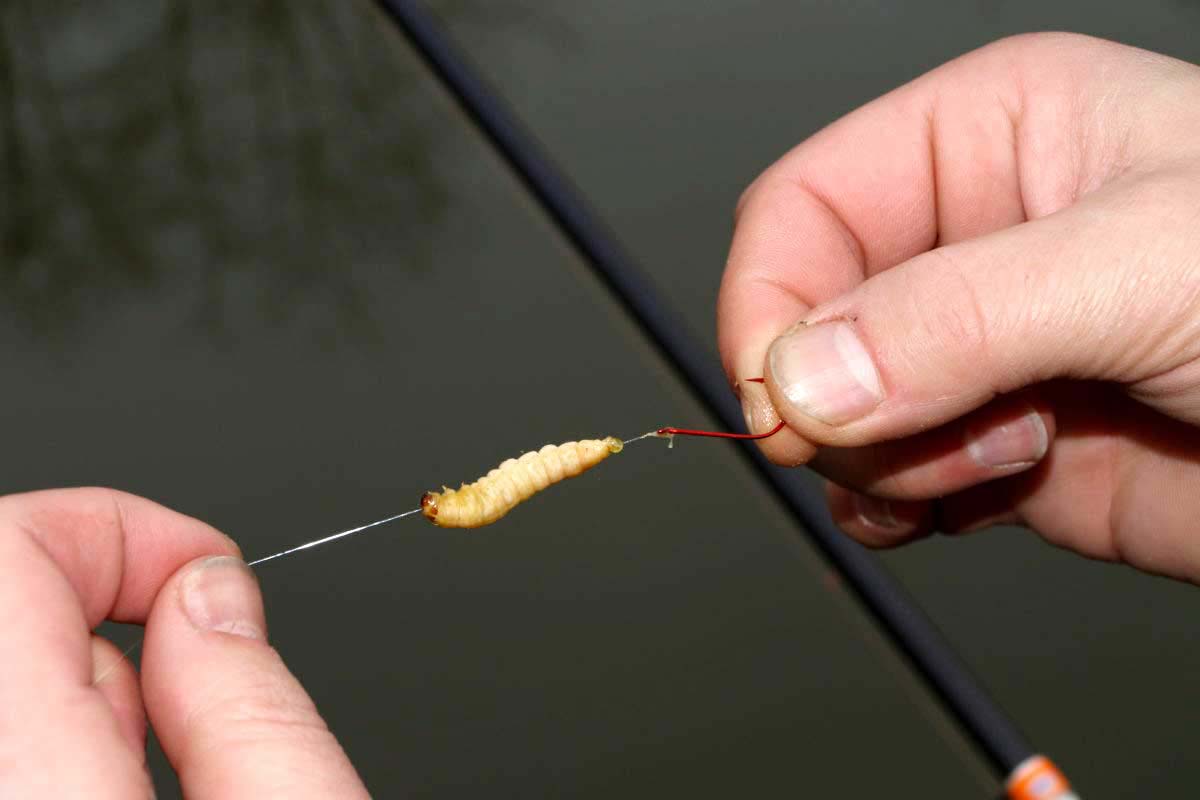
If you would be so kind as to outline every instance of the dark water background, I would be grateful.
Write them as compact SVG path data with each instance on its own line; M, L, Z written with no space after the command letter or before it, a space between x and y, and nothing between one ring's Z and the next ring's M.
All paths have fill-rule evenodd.
M0 339L7 378L0 407L7 442L0 491L99 483L143 494L222 527L251 558L413 506L423 490L475 477L503 458L550 441L708 421L368 3L140 1L10 3L0 7ZM274 639L378 797L722 797L754 795L989 797L988 774L725 444L645 442L479 534L436 531L417 519L261 568ZM1075 29L1198 60L1200 7L1189 2L1119 3L459 2L438 5L453 30L685 315L695 334L712 343L712 310L737 194L773 158L838 115L957 54L1010 32ZM1193 797L1200 781L1195 749L1197 590L1063 555L1016 530L920 544L885 558L1039 748L1055 756L1088 797ZM167 768L153 755L162 797L176 796Z

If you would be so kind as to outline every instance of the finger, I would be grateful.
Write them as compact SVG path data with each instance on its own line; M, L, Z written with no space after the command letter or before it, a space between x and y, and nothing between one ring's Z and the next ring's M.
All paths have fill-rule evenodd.
M931 517L932 503L921 501L906 501L888 500L852 491L829 481L825 488L826 499L833 521L847 534L866 546L876 548L894 547L914 541L930 533L932 525Z
M741 401L748 431L752 433L763 433L774 430L782 419L771 400L766 387L760 383L739 380L735 392ZM768 459L781 466L798 466L808 463L817 451L816 447L802 438L795 430L785 427L769 437L756 442Z
M1018 524L1030 527L1050 543L1094 559L1123 562L1145 571L1200 584L1200 541L1191 533L1200 511L1200 432L1193 426L1162 417L1112 387L1056 384L1046 390L1058 421L1057 433L1046 457L1028 471L968 488L929 504L856 498L854 492L834 486L828 490L833 520L853 537L873 546L890 546L919 538L933 530L951 534L968 533L999 524ZM1122 432L1113 432L1114 420ZM876 501L885 504L879 513Z
M1153 424L1152 413L1109 386L1058 382L1041 388L1037 402L1051 408L1057 428L1049 451L1034 467L1014 475L985 482L931 501L909 503L878 498L858 499L851 490L831 489L831 507L835 522L853 537L890 547L935 532L947 534L966 534L999 524L1029 525L1050 542L1089 557L1119 561L1120 555L1114 546L1110 511L1117 486L1118 463L1129 458L1120 454L1129 445L1110 432L1113 420L1131 428ZM871 508L876 502L907 510L905 519L920 521L882 538L877 530L887 514L866 514L863 520L858 513L861 507ZM833 505L832 493L844 492Z
M927 432L857 448L823 448L808 465L838 484L875 497L896 500L923 500L944 496L983 482L1006 477L1031 468L1045 456L1055 432L1054 416L1049 405L1025 393L997 399L978 411Z
M158 588L178 565L205 553L237 552L233 543L210 527L140 498L98 488L41 492L0 498L0 628L5 631L8 656L0 660L0 745L10 766L0 773L0 797L138 797L151 793L140 750L132 748L106 693L94 686L92 628L105 618L136 622L143 620Z
M1200 515L1200 431L1195 426L1168 419L1109 387L1059 387L1054 403L1058 409L1059 431L1048 457L1034 470L1016 477L1008 505L1018 511L1023 521L1051 543L1099 559L1124 562L1142 570L1200 583L1200 539L1194 535L1195 521Z
M156 601L147 629L143 667L145 701L151 722L190 800L273 797L304 798L362 798L368 795L341 747L326 726L307 694L266 640L266 625L261 596L252 572L238 559L218 558L191 563L170 581Z
M975 487L943 499L924 501L900 501L883 499L830 484L827 489L827 501L833 521L845 533L866 546L877 548L892 548L923 538L933 533L964 534L1001 524L1016 525L1024 524L1023 517L1012 505L1017 502L1015 486L1001 479L994 483Z
M141 696L138 674L132 663L123 652L107 639L93 634L91 638L93 672L92 684L106 700L114 715L119 730L131 750L144 758L146 739L146 718Z

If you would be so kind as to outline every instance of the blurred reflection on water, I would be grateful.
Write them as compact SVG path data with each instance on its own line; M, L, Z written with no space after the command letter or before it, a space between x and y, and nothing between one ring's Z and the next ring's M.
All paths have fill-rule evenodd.
M0 303L33 334L75 335L114 301L181 293L189 298L186 324L201 325L217 336L228 336L251 320L301 325L319 338L372 334L362 271L423 268L425 228L440 219L447 191L437 169L438 130L412 93L418 70L397 70L387 50L358 46L376 20L361 4L163 0L6 3L0 13L0 250ZM438 3L439 11L465 23L501 26L518 22L534 36L529 10L507 5L503 12L472 0ZM558 33L563 24L543 14Z

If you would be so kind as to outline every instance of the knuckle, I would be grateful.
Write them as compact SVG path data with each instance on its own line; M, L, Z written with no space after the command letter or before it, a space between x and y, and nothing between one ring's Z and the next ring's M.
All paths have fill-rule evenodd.
M771 171L769 170L756 178L740 195L735 205L734 212L734 220L735 226L744 220L748 214L752 214L758 209L771 204L771 198L776 192L775 186L776 181L771 178Z
M757 178L744 190L735 207L734 216L735 225L751 219L760 219L769 223L785 216L796 204L798 199L804 199L809 193L803 183L786 175L780 166L776 165L768 169Z
M735 226L740 221L758 186L762 178L760 177L751 182L740 194L734 206L733 213L733 221Z
M936 298L932 304L918 299L917 320L926 341L943 352L956 353L955 363L943 365L959 373L956 377L976 383L982 370L984 375L997 375L992 359L995 354L992 346L993 330L996 324L987 311L974 281L952 246L935 249L928 254L927 268L919 272L929 285L914 293L914 298Z
M1010 54L1027 54L1033 56L1039 56L1060 53L1064 50L1083 51L1117 48L1122 46L1110 41L1085 34L1070 32L1055 32L1033 32L1016 34L1003 37L985 46L982 51L1000 51Z
M864 488L866 493L889 500L908 499L915 496L918 487L914 486L908 464L903 463L899 453L903 446L893 442L874 446L862 448L869 465L871 480Z

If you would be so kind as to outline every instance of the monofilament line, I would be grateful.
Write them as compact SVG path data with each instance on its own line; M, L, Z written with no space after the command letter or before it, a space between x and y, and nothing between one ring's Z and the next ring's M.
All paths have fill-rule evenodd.
M355 534L377 526L385 524L420 512L422 508L417 508L396 515L341 532L252 561L248 562L247 566L254 566L303 550L315 547L328 542Z
M418 513L421 509L417 508L348 530L331 535L248 563L247 566L253 566L338 539ZM93 680L93 685L98 684L112 672L120 662L127 658L143 641L139 639L123 651L122 655L111 665L96 676Z
M652 437L657 437L662 438L657 429L655 430L623 441L624 446L637 441Z

